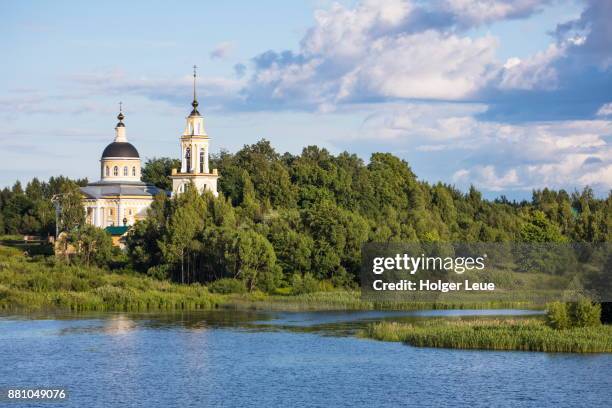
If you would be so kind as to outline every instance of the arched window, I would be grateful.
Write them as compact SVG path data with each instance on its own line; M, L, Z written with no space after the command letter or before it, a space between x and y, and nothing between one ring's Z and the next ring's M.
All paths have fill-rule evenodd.
M123 173L124 176L128 176L128 167L126 166L124 166Z
M109 166L106 166L105 170L105 174L106 176L110 176L110 170Z
M136 166L132 167L132 176L135 177L136 175L136 167L134 167Z
M119 171L118 166L114 166L113 170L113 174L114 176L118 176L119 175Z
M186 150L185 158L186 160L186 170L189 174L191 171L191 151L190 147L187 147Z
M204 149L200 149L200 155L199 159L200 169L200 173L204 173Z

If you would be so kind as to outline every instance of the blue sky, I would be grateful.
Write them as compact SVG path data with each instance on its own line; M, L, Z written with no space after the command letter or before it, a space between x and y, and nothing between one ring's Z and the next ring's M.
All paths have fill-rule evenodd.
M465 190L472 183L491 197L529 198L533 188L551 187L571 190L590 185L602 196L612 188L612 27L612 1L497 0L372 1L142 2L21 1L0 3L0 43L3 59L0 69L0 185L60 174L97 179L100 151L112 140L118 101L124 101L128 139L136 145L143 157L178 156L178 138L189 110L191 65L198 64L200 105L214 149L234 150L265 137L281 152L299 153L305 145L316 144L337 153L346 150L367 159L373 151L389 151L407 160L421 179L451 183Z

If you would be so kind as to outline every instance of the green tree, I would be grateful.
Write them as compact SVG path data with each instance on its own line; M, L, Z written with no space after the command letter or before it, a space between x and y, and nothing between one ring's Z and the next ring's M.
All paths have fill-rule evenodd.
M172 181L169 177L171 174L172 169L180 169L181 160L164 157L160 158L156 158L148 159L141 171L142 175L141 177L142 181L152 184L159 188L169 191L172 191Z
M279 267L276 264L276 258L273 247L265 237L252 230L239 230L235 236L233 244L233 250L225 255L229 265L232 265L234 277L245 281L248 290L252 291L256 288L269 291L273 290L280 282L282 274Z
M81 203L82 195L78 185L72 182L70 183L66 183L61 187L61 191L58 197L59 213L58 222L60 231L71 231L85 224L85 211Z
M294 272L298 272L302 273L310 271L312 254L314 243L313 239L308 235L300 232L301 227L298 212L294 210L285 210L275 217L270 218L267 222L268 226L268 231L267 235L268 239L272 244L277 257L278 262L286 276L291 276Z
M104 266L108 264L112 257L112 238L105 230L86 224L70 233L69 241L73 244L76 249L77 257L79 261L88 266L94 264L100 266Z
M195 186L191 185L186 188L185 192L178 196L175 201L176 208L169 218L164 237L158 243L165 261L171 264L180 264L180 280L183 284L189 277L190 270L185 268L185 262L190 261L194 246L193 242L197 234L203 230L207 209L203 198L199 195ZM188 266L192 265L191 261Z
M521 242L533 243L556 242L564 242L567 240L561 233L558 227L551 222L542 211L536 210L531 213L531 214L521 228L520 233Z

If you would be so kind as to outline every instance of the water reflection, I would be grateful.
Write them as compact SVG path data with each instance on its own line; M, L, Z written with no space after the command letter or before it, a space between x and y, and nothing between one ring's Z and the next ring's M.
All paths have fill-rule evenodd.
M58 329L58 333L62 335L101 333L112 335L127 335L135 330L174 330L179 329L196 332L219 328L249 332L269 332L286 331L298 333L314 333L326 336L349 336L373 322L382 321L389 321L419 323L425 320L441 318L448 319L472 319L484 317L511 318L542 315L541 311L507 309L509 310L450 310L408 311L399 312L393 311L336 311L314 312L270 312L223 310L161 313L131 313L65 314L57 317L64 321L74 321L75 325L66 325Z
M124 335L130 332L135 329L136 323L126 315L122 314L121 315L113 316L105 320L104 321L103 331L105 334L116 335Z

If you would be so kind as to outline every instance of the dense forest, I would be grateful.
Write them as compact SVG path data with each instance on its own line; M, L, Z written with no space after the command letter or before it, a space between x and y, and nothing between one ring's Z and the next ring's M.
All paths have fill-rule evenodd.
M313 280L326 281L335 286L351 286L356 282L360 263L360 249L363 242L513 242L610 242L612 231L612 191L606 198L596 198L590 188L574 192L543 190L534 191L531 201L513 202L503 196L493 201L485 200L474 186L465 193L448 184L432 184L419 180L406 162L388 153L374 153L367 164L357 156L346 152L335 155L315 146L305 147L300 155L278 154L267 141L263 140L233 154L224 152L211 158L211 165L221 173L218 199L208 193L200 195L193 188L175 199L162 195L156 198L145 221L138 222L128 233L126 253L122 255L129 268L160 278L169 277L180 282L208 282L222 278L235 278L243 282L247 288L268 291L287 283L295 287ZM24 188L18 183L0 192L0 234L53 234L55 230L55 213L50 199L58 193L63 201L60 230L69 231L76 241L86 243L86 262L106 263L108 256L91 256L98 248L109 247L105 237L88 227L82 227L83 217L78 202L78 189L86 180L73 181L60 177L43 182L34 179ZM143 180L168 190L170 169L177 166L175 159L162 158L149 160L143 170Z

